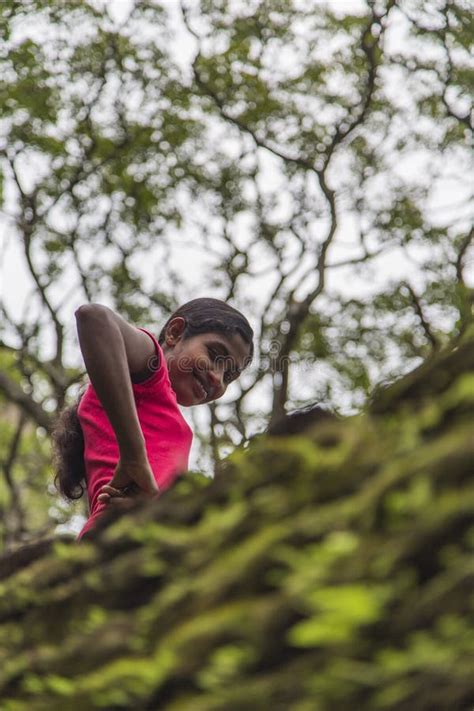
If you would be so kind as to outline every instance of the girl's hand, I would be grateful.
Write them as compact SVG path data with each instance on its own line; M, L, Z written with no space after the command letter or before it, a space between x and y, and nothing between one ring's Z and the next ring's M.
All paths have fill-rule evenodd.
M99 493L98 500L104 504L111 505L115 508L126 508L138 498L146 498L155 497L161 493L156 481L145 453L143 456L132 460L121 458L118 463L112 479L109 484L102 487Z
M101 487L98 499L101 503L106 504L108 508L111 507L115 509L125 510L131 506L137 500L141 500L155 498L142 490L137 486L132 484L132 485L122 488L118 488L108 485Z
M125 487L121 489L116 488L109 485L104 485L100 490L98 497L98 501L107 506L107 508L120 509L120 510L129 508L132 503L133 505L133 499L131 495L131 487Z
M109 483L111 487L118 489L132 485L136 485L147 494L151 496L159 494L160 491L155 479L146 455L137 459L129 460L121 457L115 470L113 478Z

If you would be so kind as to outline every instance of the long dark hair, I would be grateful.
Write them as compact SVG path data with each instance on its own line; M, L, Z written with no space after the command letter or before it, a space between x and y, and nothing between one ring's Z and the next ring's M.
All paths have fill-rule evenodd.
M53 458L55 473L55 486L65 498L73 500L80 498L86 489L84 455L84 437L77 412L80 398L75 404L64 409L60 414L52 434ZM186 320L184 335L185 339L201 333L220 332L231 335L239 334L249 347L249 356L244 365L248 365L254 353L253 330L243 314L225 302L212 298L198 298L183 304L171 315L159 334L158 340L161 345L164 341L167 327L173 318L180 316Z
M73 500L81 498L86 487L85 480L84 447L84 437L77 412L80 399L75 404L63 409L59 416L52 433L53 463L55 474L54 482L57 489L65 498Z

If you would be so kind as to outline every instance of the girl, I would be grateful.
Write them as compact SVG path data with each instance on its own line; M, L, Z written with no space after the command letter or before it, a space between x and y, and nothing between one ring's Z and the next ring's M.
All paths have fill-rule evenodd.
M56 468L56 486L65 497L75 499L83 495L85 479L91 515L80 532L79 538L92 529L103 511L130 497L154 497L172 485L179 473L187 469L192 433L178 407L208 403L221 397L230 383L238 377L253 356L253 332L246 318L236 309L218 299L200 298L184 304L168 319L157 340L151 332L131 325L107 307L95 304L82 305L76 312L78 337L85 364L91 383L77 405L64 411L53 434Z

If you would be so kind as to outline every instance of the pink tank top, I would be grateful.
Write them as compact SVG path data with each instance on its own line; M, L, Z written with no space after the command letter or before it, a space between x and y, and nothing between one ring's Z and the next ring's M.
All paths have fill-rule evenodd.
M169 488L178 476L188 468L188 460L193 434L178 406L175 393L170 382L166 362L161 348L156 339L149 331L140 328L153 340L159 358L160 366L148 379L138 384L132 383L138 416L145 440L148 459L156 481L162 491ZM90 384L80 401L78 409L78 416L83 431L85 444L84 456L90 515L78 536L79 539L92 527L106 507L97 500L101 487L111 481L116 466L119 459L119 450L114 431L100 401Z

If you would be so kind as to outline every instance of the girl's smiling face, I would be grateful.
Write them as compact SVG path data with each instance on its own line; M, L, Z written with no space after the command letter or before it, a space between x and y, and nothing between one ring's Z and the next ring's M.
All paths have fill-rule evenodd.
M184 338L185 320L181 317L175 317L167 327L163 349L168 369L171 384L175 392L179 405L188 406L209 403L222 397L230 383L239 377L240 373L247 364L250 351L250 347L239 334L227 334L220 332L204 333Z

